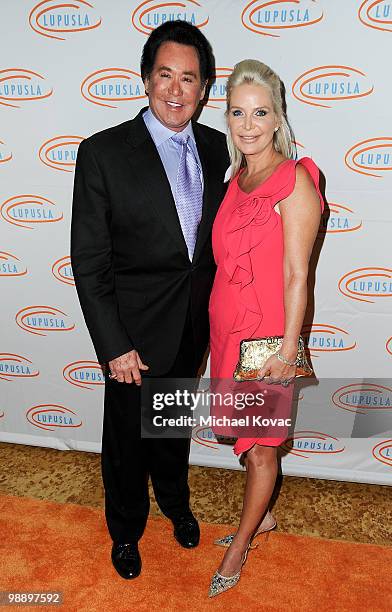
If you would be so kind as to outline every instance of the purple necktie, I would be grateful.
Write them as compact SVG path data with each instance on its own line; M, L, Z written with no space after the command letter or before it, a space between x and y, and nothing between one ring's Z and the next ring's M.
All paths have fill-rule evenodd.
M192 261L196 242L198 226L200 222L202 211L202 186L199 169L195 155L189 143L189 134L178 133L171 137L173 141L182 146L181 153L177 176L175 202L183 234L187 247L190 261Z

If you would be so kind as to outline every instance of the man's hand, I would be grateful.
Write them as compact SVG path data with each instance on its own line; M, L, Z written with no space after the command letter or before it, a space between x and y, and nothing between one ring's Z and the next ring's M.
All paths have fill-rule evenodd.
M110 377L120 383L124 382L129 383L135 382L136 385L140 386L142 381L140 370L147 370L150 368L142 362L137 351L133 350L109 361L109 369L111 373Z

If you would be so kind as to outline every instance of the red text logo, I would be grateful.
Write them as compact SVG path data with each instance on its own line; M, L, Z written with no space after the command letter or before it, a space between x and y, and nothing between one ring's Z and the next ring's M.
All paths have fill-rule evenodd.
M377 444L373 447L372 452L373 456L379 461L387 465L392 466L392 439L388 439L390 440L385 440Z

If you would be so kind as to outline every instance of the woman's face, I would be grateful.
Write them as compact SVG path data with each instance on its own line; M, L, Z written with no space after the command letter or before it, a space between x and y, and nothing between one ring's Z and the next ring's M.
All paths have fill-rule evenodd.
M250 84L244 83L233 88L231 93L230 106L228 114L228 124L234 144L245 155L251 155L260 153L267 150L272 147L274 131L279 126L278 119L273 109L272 97L268 88L257 84Z

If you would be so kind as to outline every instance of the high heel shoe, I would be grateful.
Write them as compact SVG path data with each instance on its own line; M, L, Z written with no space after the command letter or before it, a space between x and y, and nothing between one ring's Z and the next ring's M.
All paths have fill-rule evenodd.
M250 542L244 554L240 569L237 573L230 577L224 576L217 571L215 573L212 578L210 585L209 592L209 596L210 598L218 595L234 587L238 582L240 578L243 565L245 564L247 558L248 552L251 549L257 548L258 545L252 545L252 542Z
M225 547L229 547L234 539L235 533L234 533L227 535L214 541L214 544L220 546ZM265 533L273 530L277 525L277 524L276 520L272 526L265 529L262 529L260 526L254 535L252 539L252 540L262 533Z

